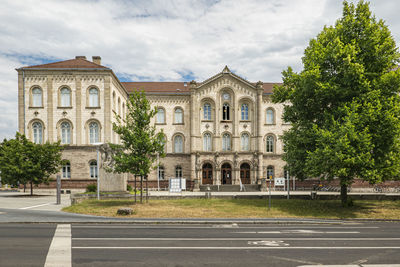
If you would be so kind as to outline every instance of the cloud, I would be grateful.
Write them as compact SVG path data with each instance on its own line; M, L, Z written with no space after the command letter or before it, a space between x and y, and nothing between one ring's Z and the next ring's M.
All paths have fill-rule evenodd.
M4 0L0 12L0 85L0 138L12 136L17 129L17 74L14 69L23 66L73 58L77 55L100 55L104 64L112 68L124 80L172 81L194 79L201 81L219 72L227 65L239 75L251 81L281 82L281 71L290 65L298 72L301 68L301 57L310 39L316 36L322 29L324 25L332 25L341 15L342 3L336 0L288 0L254 0L218 1L206 0L188 1L184 0L156 1L147 0L127 1L99 1ZM396 13L396 2L389 0L373 0L370 7L378 18L384 18L395 38L399 41L400 21Z

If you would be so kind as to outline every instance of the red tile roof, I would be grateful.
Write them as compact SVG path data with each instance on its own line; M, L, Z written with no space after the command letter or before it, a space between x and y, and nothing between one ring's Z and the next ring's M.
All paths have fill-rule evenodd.
M110 69L106 67L81 58L75 58L77 59L72 59L68 60L55 62L51 63L23 67L20 69L44 69L42 68L51 69L83 69Z

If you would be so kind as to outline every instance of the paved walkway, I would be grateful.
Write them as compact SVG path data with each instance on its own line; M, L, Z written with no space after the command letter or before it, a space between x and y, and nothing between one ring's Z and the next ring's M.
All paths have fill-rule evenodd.
M70 199L70 195L61 195L61 204L59 205L56 204L56 195L35 195L31 197L29 193L17 192L0 192L0 208L9 209L32 210L58 211L60 211L63 207L70 206L71 202Z

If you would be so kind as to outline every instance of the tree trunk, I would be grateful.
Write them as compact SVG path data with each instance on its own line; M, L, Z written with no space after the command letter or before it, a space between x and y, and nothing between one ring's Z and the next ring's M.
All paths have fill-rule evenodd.
M135 200L135 204L137 202L137 198L136 194L137 190L137 185L136 180L137 176L135 174L134 176L134 188L135 192L134 196Z
M30 181L31 191L30 189L31 193L30 195L33 196L33 181L32 180Z
M141 188L140 193L140 201L141 205L143 202L143 175L141 175L140 178L140 190Z
M148 177L146 174L146 203L148 203Z
M26 183L24 183L24 194L26 191Z
M347 204L347 185L343 184L342 186L341 184L341 203L344 208Z

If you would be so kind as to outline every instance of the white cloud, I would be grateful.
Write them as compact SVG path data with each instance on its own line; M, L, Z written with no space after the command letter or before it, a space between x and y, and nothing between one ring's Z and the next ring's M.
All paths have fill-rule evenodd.
M100 55L103 59L103 64L110 66L117 74L131 80L182 80L184 75L190 74L197 80L204 80L220 71L227 64L233 71L251 81L279 82L281 78L281 71L290 65L296 70L301 70L301 57L308 41L321 31L323 25L332 25L341 15L342 1L332 0L321 1L317 0L291 1L275 0L169 1L93 1L10 0L2 2L0 13L0 84L0 138L12 136L17 129L17 74L14 69L29 64L41 63L40 59L64 60L72 58L77 55ZM395 0L372 0L371 8L378 18L384 18L395 37L399 41L400 21L396 13L397 9Z

